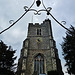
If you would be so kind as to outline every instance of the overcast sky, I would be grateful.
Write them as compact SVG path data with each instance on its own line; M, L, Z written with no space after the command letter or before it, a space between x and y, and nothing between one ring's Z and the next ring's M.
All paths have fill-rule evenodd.
M38 22L36 23L41 23L47 18L49 18L50 19L52 24L53 36L56 42L57 50L58 48L59 57L61 60L62 68L65 74L66 75L67 75L69 74L65 73L66 69L64 66L65 62L62 55L62 50L60 44L62 43L63 39L64 36L65 38L65 34L66 30L56 23L51 17L46 15L46 12L42 12L40 16L36 15L34 15L34 12L28 12L20 21L7 31L1 34L0 35L0 40L3 40L5 44L10 45L14 48L12 49L16 49L17 50L16 53L17 57L18 55L16 62L18 62L18 58L20 57L20 51L22 47L23 41L24 40L25 40L27 35L28 23L34 23ZM32 4L33 0L0 0L0 31L1 31L7 27L10 26L9 21L12 20L16 21L25 11L24 11L23 7L27 5L28 7ZM52 8L51 12L54 16L59 22L64 21L66 21L66 25L65 25L68 29L70 26L70 24L74 26L75 26L75 0L43 0L44 3L46 7L52 7ZM38 10L43 8L42 4L38 9L36 6L36 5L35 5L32 7Z

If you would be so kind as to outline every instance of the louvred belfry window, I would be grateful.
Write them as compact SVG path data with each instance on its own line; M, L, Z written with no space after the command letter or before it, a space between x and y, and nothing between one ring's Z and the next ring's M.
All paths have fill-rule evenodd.
M41 29L37 29L37 35L41 35Z

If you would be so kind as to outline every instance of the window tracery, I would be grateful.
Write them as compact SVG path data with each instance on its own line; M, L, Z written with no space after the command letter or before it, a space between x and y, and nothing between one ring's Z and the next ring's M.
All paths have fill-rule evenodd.
M39 55L34 58L34 71L36 71L40 74L43 74L45 70L44 65L44 57L39 54Z

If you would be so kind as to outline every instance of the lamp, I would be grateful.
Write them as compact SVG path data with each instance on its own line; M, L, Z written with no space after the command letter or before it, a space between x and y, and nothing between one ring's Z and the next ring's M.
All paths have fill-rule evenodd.
M42 1L38 0L36 2L37 7L39 7L41 3L41 2Z

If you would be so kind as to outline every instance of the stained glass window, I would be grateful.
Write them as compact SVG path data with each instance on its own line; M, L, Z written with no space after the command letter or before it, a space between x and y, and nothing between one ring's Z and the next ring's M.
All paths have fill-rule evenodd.
M40 74L43 74L45 69L44 68L44 58L40 55L39 55L35 57L34 64L34 71L36 71Z

